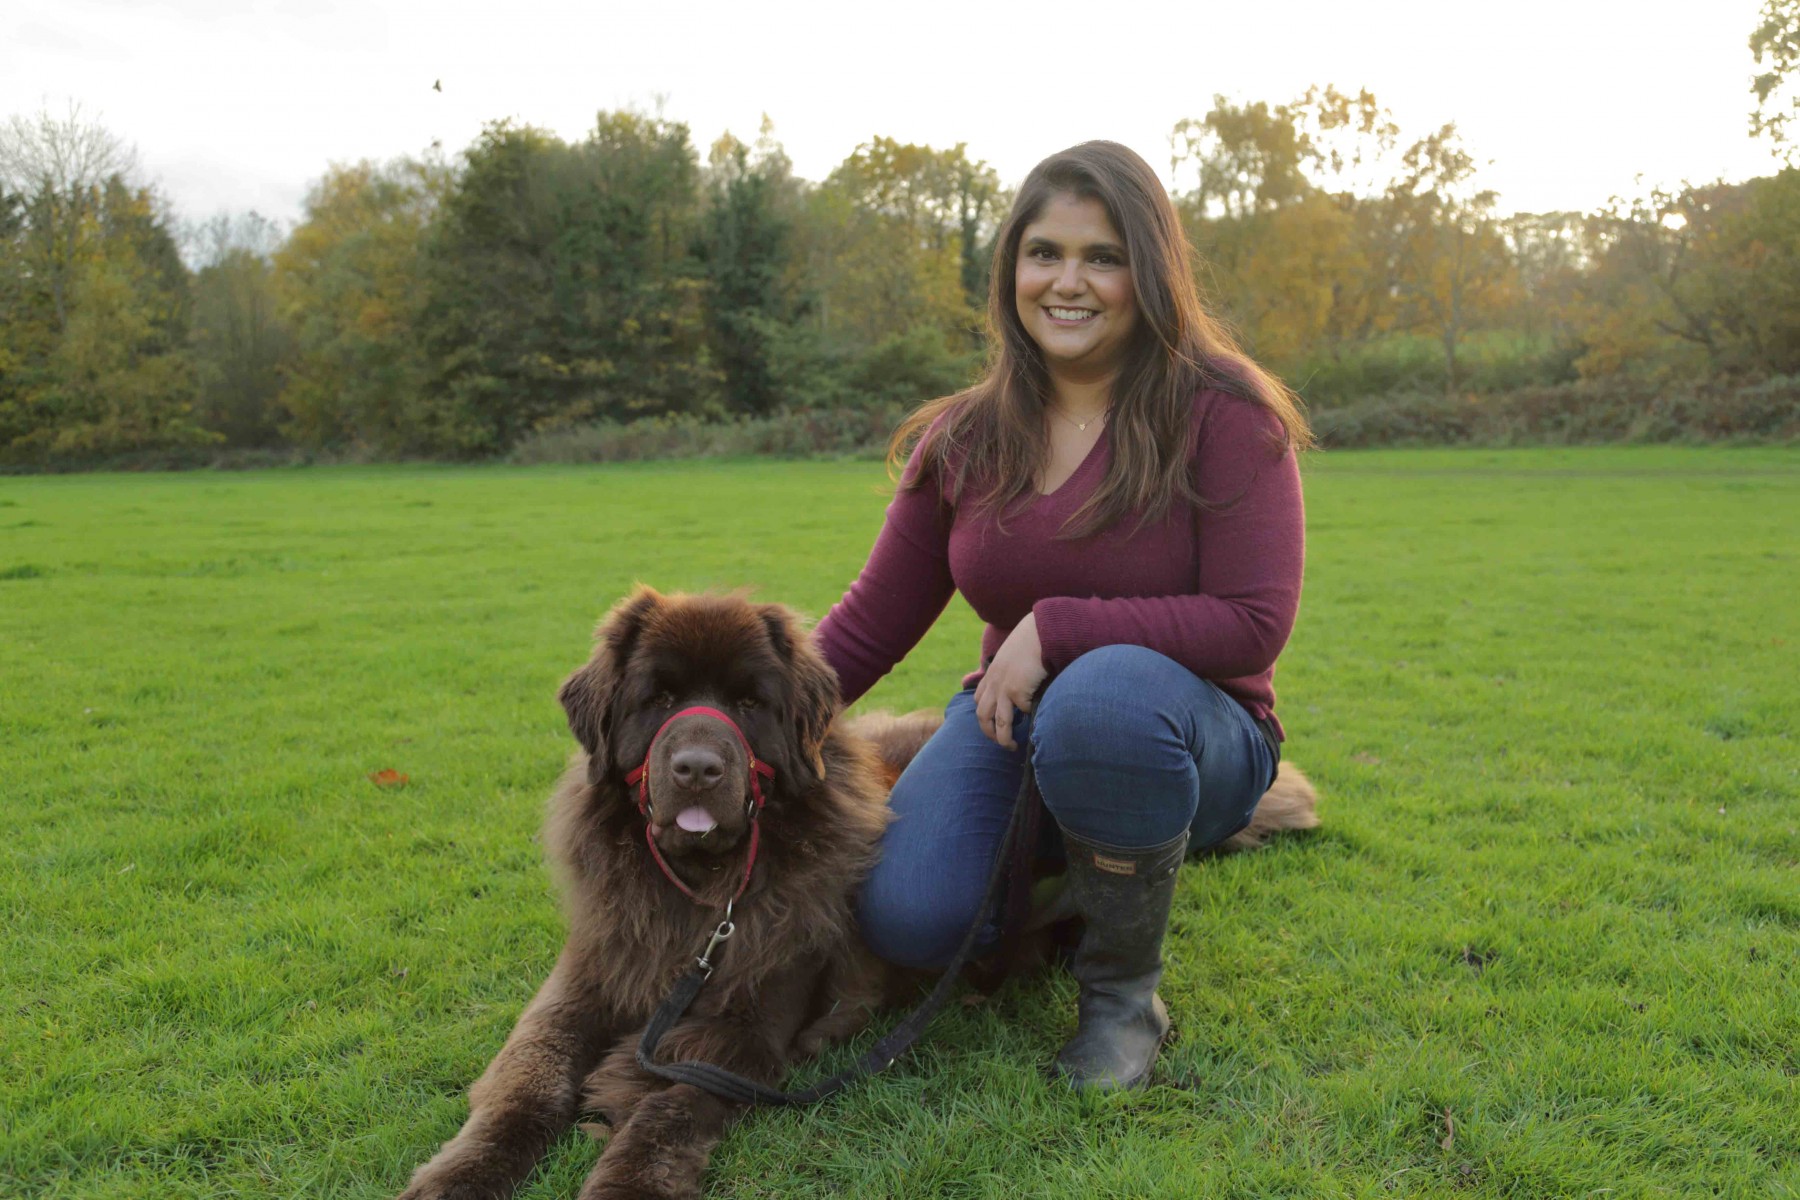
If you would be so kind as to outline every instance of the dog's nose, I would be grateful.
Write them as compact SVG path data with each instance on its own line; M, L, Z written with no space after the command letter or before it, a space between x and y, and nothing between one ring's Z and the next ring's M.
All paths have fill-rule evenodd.
M692 790L705 790L716 786L724 775L724 761L715 751L699 747L690 747L677 751L671 758L671 769L678 786Z

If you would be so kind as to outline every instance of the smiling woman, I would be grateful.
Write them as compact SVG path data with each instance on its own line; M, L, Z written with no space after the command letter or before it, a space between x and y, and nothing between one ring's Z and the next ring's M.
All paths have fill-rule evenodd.
M895 453L911 446L896 496L863 572L815 633L848 702L857 699L920 640L958 589L985 622L980 665L947 706L945 722L896 782L882 858L861 894L861 928L878 954L910 967L940 966L976 917L1027 757L1060 837L1043 849L1046 860L1066 860L1066 905L1085 923L1073 968L1082 985L1078 1032L1058 1056L1056 1071L1078 1087L1143 1084L1170 1023L1155 990L1176 870L1189 850L1217 845L1279 808L1286 828L1313 824L1311 792L1294 772L1275 803L1264 798L1279 769L1281 727L1274 715L1273 666L1295 620L1301 580L1303 523L1296 455L1311 439L1292 393L1249 360L1202 308L1189 267L1190 251L1168 197L1144 160L1116 142L1088 142L1051 157L1032 170L997 238L988 314L999 339L989 374L969 390L924 404L896 434Z

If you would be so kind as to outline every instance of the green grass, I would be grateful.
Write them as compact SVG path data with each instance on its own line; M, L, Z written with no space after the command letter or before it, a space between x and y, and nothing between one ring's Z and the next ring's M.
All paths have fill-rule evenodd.
M1153 1090L1085 1101L1046 1084L1039 1072L1072 1026L1073 986L1063 975L1008 987L987 1004L942 1016L914 1056L877 1081L811 1112L753 1114L716 1155L711 1196L1792 1196L1800 1193L1800 676L1800 453L1786 449L1343 452L1308 463L1309 569L1301 620L1278 677L1290 753L1321 785L1324 828L1263 853L1195 866L1182 880L1164 992L1179 1028ZM585 655L592 621L637 578L667 589L756 585L759 595L820 614L852 578L880 520L884 477L874 464L741 463L597 468L406 468L0 480L0 1196L46 1197L389 1196L465 1115L464 1094L551 963L562 935L534 833L570 744L553 692ZM959 606L871 700L897 709L942 702L974 652L974 619ZM572 1196L596 1151L572 1135L521 1195ZM383 791L366 776L391 767L411 782Z

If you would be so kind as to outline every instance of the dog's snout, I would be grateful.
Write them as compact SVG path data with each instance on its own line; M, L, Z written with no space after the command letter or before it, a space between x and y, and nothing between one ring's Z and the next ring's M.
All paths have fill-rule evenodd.
M691 790L705 790L715 787L723 777L725 770L724 761L718 753L706 747L686 747L671 755L670 764L672 773L678 785Z

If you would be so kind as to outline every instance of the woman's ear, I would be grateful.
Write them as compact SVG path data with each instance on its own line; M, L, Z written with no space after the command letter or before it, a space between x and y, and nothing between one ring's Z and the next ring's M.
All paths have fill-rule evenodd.
M813 786L823 781L825 770L822 755L823 742L839 708L839 687L836 675L788 610L776 605L764 605L760 610L772 645L786 666L786 717L797 752L792 768L810 774Z
M559 698L567 714L569 728L589 756L589 778L598 779L610 769L608 743L612 722L612 712L628 660L633 651L645 619L661 602L660 594L640 584L631 595L614 607L600 623L595 633L595 646L589 662L570 675L559 690Z

